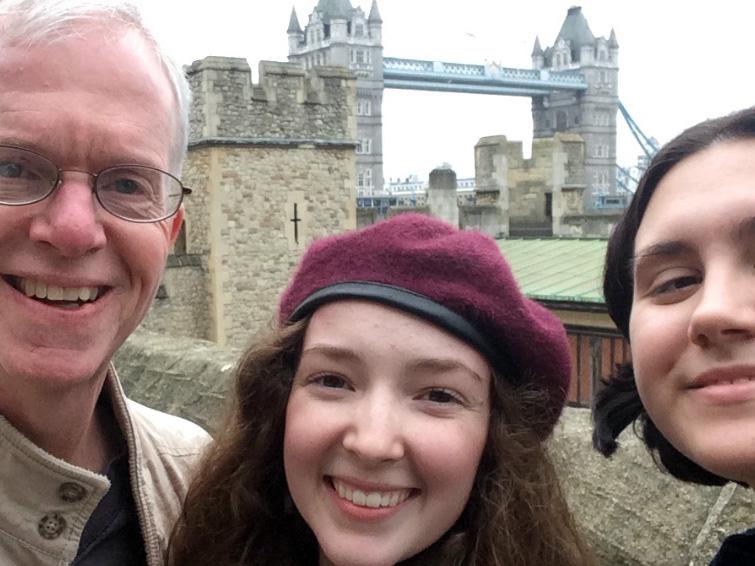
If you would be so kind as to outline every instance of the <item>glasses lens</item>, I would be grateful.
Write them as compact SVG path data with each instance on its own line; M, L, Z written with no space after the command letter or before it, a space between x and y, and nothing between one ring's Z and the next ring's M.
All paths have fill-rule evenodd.
M96 186L97 197L104 208L115 215L128 220L139 221L152 221L169 217L177 211L182 198L182 186L178 180L165 172L147 167L131 166L119 166L105 170L98 175Z
M0 204L16 205L29 204L41 200L50 194L54 187L57 179L57 170L54 164L45 158L29 151L12 147L0 146Z

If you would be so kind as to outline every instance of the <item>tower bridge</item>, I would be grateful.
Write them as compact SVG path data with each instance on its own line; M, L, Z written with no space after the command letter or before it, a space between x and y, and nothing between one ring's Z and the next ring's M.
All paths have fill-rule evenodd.
M394 58L384 58L383 63L384 88L517 96L546 96L555 91L585 91L589 86L580 72L571 70L553 71L546 69L527 69L502 67L496 64L482 65Z
M578 132L584 141L584 210L590 211L624 199L623 185L617 185L616 146L616 126L619 107L618 88L618 60L619 46L613 29L607 36L594 36L580 7L570 7L553 45L543 48L536 36L531 56L531 69L509 68L494 64L482 65L383 57L382 22L377 0L373 0L368 14L348 0L319 0L303 30L293 8L287 32L289 40L289 61L302 63L307 68L320 65L335 65L349 68L357 77L357 194L370 194L374 187L383 188L382 99L385 88L529 97L532 101L533 138L550 138L558 132Z

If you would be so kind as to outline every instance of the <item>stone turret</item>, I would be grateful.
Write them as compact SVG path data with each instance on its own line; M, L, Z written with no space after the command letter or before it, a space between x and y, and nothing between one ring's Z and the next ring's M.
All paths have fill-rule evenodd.
M370 35L375 41L382 42L382 24L383 22L378 7L377 0L373 0L372 3L368 19L368 23Z
M552 46L543 50L542 63L533 49L533 68L550 70L555 73L578 71L583 75L587 84L587 90L582 92L558 91L546 96L532 98L532 109L535 138L548 138L559 132L579 133L584 141L586 188L583 196L585 209L588 213L596 210L596 204L605 195L616 194L616 122L618 107L618 44L613 29L608 39L594 35L580 7L575 6L568 9L567 15Z
M614 63L618 65L618 55L619 45L616 36L615 30L612 27L610 34L608 46L611 52L611 59Z
M291 15L287 32L289 41L289 50L296 50L304 41L304 33L301 27L294 7L292 7Z
M211 57L192 63L187 72L193 95L190 117L190 141L187 161L182 177L194 190L193 199L187 199L183 253L172 255L163 280L163 292L144 324L147 329L212 340L222 345L241 346L268 329L280 291L284 288L303 249L314 239L356 228L355 161L355 114L356 82L352 72L341 67L318 66L310 71L295 63L260 62L258 83L254 83L246 59Z
M319 0L316 10L320 12L322 18L325 23L330 23L332 19L336 19L349 20L353 9L350 0Z
M320 0L317 9L321 11L323 21L325 25L329 25L329 35L332 42L343 42L347 41L349 33L349 25L351 18L353 8L349 0Z
M542 69L544 62L544 53L540 44L539 37L536 37L531 56L532 58L532 65L534 69Z
M449 164L445 163L430 172L427 193L427 203L430 215L443 220L454 226L459 227L459 211L457 201L457 179L456 174Z
M357 101L354 118L357 125L357 164L356 187L359 196L370 196L374 190L383 190L382 127L383 67L382 20L376 0L372 0L368 17L361 7L354 7L349 0L319 0L311 14L304 33L305 42L297 44L289 41L289 61L303 64L306 69L321 65L331 65L345 67L351 70L357 77Z

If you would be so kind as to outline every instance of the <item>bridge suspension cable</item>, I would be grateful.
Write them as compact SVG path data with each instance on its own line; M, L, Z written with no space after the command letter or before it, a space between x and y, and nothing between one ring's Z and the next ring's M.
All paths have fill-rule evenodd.
M621 101L618 102L618 107L631 132L641 147L646 156L650 158L661 148L655 138L646 136L639 126L632 117Z

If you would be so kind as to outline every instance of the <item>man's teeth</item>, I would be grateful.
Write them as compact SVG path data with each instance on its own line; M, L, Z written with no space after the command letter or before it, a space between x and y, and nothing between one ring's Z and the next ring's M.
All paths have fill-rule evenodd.
M407 499L411 491L406 489L383 492L365 492L357 489L353 489L337 480L333 478L333 486L340 497L349 501L356 505L371 508L394 507Z
M99 291L97 287L77 287L65 288L46 284L42 282L26 279L21 279L20 286L25 295L32 298L43 299L51 301L62 301L71 302L80 301L84 302L93 301L97 298Z

